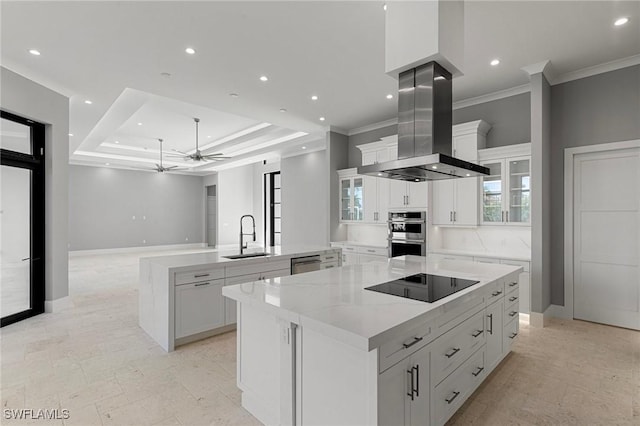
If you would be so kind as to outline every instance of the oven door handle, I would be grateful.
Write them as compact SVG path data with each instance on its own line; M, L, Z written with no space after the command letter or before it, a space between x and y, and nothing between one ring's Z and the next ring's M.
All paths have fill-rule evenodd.
M421 243L419 244L426 243L426 241L425 240L405 239L396 239L388 238L388 241L394 243Z
M400 223L405 224L403 223L418 224L425 224L426 226L426 221L422 219L407 219L409 220L403 219L391 219L386 222L390 223Z

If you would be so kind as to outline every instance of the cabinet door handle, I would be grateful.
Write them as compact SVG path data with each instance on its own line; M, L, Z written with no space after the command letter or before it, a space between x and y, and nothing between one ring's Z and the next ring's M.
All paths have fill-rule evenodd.
M450 404L459 396L460 392L454 391L452 396L450 398L446 398L445 401L448 403L446 404Z
M506 222L509 222L509 211L506 211Z
M504 211L502 211L502 217L501 221L504 222L504 218L505 214L504 216Z
M453 348L453 350L451 352L447 353L445 353L445 355L447 358L451 358L452 357L456 354L462 349L458 348Z
M472 332L472 337L476 338L482 334L483 332L483 330L476 330L473 334Z
M403 348L406 349L414 345L423 340L423 338L421 337L414 337L414 340L410 343L409 344L403 343Z
M410 196L408 195L406 196L407 200L407 205L411 204L410 203Z
M457 220L457 213L455 210L453 213L453 221L456 222Z
M195 287L200 286L205 286L211 284L211 282L205 282L201 283L198 283L194 285Z
M517 282L513 282L508 284L510 286L508 287L513 287L517 285L519 283Z
M453 222L453 213L454 212L450 211L450 222Z
M496 291L492 293L492 296L498 296L503 293L502 292L502 291Z
M511 311L509 314L510 317L513 317L519 313L516 311Z
M410 388L408 393L407 394L409 397L410 395L412 402L414 399L414 379L413 368L412 368L408 370L407 369L407 374L411 375L410 376L409 383Z
M509 298L509 302L510 301L512 302L517 300L518 298L517 296L513 296Z
M511 339L514 339L518 334L519 333L513 333L509 335L510 340Z
M211 276L210 275L209 273L205 273L203 274L196 274L195 273L194 278L199 278Z
M493 314L490 314L486 316L489 318L490 322L489 331L488 329L489 334L493 335Z
M474 372L471 374L476 377L484 370L484 367L477 367L478 369Z
M419 397L419 364L418 364L414 367L412 367L412 371L414 368L416 372L416 384L415 393L416 397Z

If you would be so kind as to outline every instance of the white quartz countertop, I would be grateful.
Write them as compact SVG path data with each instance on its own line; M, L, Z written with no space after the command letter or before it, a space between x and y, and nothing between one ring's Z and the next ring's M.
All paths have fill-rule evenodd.
M469 261L441 260L437 261L426 257L406 256L390 259L386 261L355 265L223 287L223 295L244 304L266 310L278 317L305 327L310 327L343 342L367 351L377 347L394 338L411 323L430 319L447 312L465 301L475 297L486 290L486 285L507 275L522 271L521 267L508 265L479 263ZM421 272L459 278L478 280L479 283L433 303L428 303L370 291L364 288Z
M317 246L295 245L288 245L290 246L264 247L245 249L244 254L260 252L267 252L268 256L261 256L238 259L229 259L224 256L239 255L239 249L231 250L215 250L193 253L158 256L140 258L141 262L147 262L170 269L176 269L196 267L219 266L238 265L243 264L269 261L269 259L279 259L283 257L293 257L320 254L336 250L336 248Z
M523 261L530 262L531 260L531 254L522 252L509 252L511 253L492 251L472 251L456 249L430 249L429 253L445 254L469 256L476 257L495 258L509 260Z

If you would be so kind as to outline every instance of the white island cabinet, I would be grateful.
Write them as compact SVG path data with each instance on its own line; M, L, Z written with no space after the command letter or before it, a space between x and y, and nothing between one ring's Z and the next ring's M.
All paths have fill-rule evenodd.
M172 351L176 346L235 329L237 316L236 302L223 296L223 287L231 285L290 275L291 271L291 260L298 257L318 256L320 269L335 267L341 265L341 252L340 248L296 247L283 247L269 250L266 256L259 256L232 260L227 257L238 253L211 251L199 253L144 258L140 259L139 324L147 333L167 351Z
M242 392L242 405L264 424L337 425L367 425L444 424L509 352L518 332L518 317L510 315L514 303L505 299L517 293L517 279L522 267L506 265L432 259L406 255L382 262L345 266L311 274L276 278L224 287L222 294L238 302L238 341L237 384ZM367 287L421 272L463 279L474 279L478 283L432 303L423 302L366 290Z

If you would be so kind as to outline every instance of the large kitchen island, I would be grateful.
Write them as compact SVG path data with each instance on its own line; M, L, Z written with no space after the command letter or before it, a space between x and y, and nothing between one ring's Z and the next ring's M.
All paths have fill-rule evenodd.
M408 256L382 262L350 266L223 287L223 295L237 301L238 331L237 386L242 390L242 405L264 424L364 425L444 424L506 355L518 333L518 276L522 267ZM371 290L366 288L404 279L417 274L428 274L444 277L454 293L430 303L407 298L414 290L411 283L402 297ZM439 291L423 285L427 292L417 298L432 297ZM468 279L476 283L458 291Z

